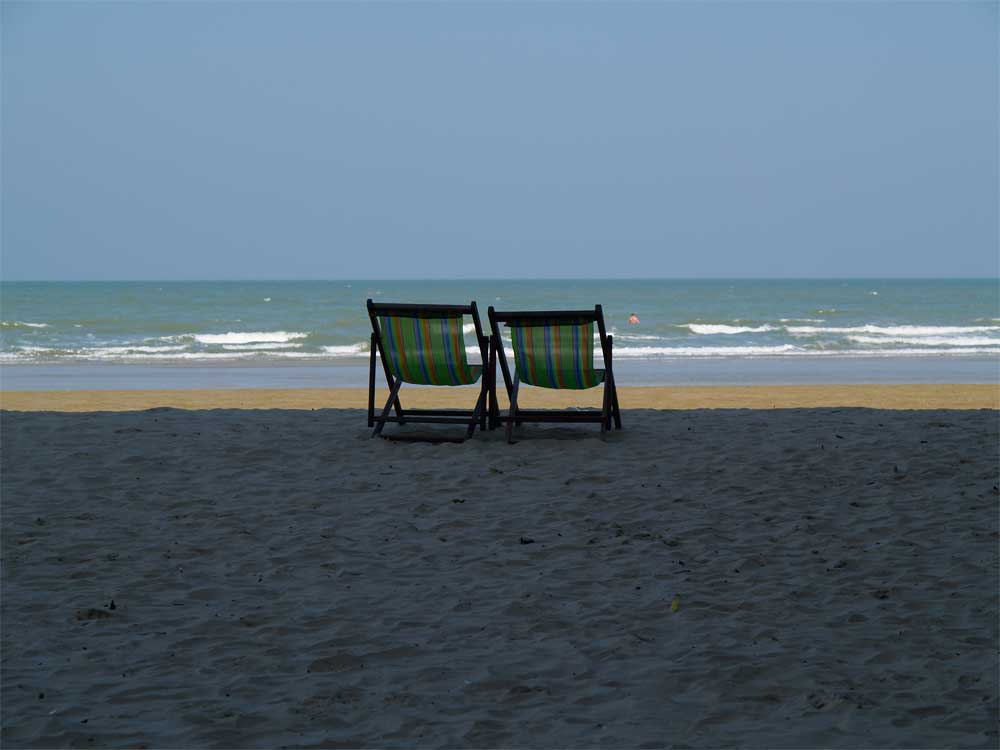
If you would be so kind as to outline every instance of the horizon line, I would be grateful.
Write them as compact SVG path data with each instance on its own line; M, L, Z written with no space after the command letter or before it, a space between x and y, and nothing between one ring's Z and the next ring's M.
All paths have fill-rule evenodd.
M531 277L336 277L312 278L290 277L216 278L170 278L166 279L148 278L65 279L0 279L0 283L211 283L338 282L507 282L584 281L612 282L655 281L883 281L1000 281L1000 275L990 276L738 276L612 277L603 276L585 277L559 276Z

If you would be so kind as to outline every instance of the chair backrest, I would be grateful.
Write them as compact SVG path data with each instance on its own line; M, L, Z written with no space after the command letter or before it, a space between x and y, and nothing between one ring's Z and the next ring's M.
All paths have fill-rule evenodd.
M472 315L478 343L482 349L483 334L475 302L468 306L374 303L369 299L367 304L380 355L393 375L409 383L427 385L464 385L476 382L481 371L469 365L466 352L463 327L464 315Z
M499 312L490 307L489 314L494 334L499 338L499 323L503 323L509 328L518 379L526 384L556 389L584 389L593 387L603 381L603 373L594 368L594 323L598 324L603 351L605 336L602 311L599 305L594 310L574 311Z

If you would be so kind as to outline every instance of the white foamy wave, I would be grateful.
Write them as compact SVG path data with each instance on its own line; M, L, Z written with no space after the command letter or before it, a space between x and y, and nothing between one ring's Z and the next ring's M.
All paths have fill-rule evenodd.
M468 346L466 349L467 359L470 364L479 364L481 359L482 359L480 350L478 346ZM513 352L505 348L505 352L509 354L509 357L513 357Z
M281 358L295 360L315 359L329 361L337 357L325 352L310 352L288 351L263 352L263 355L269 358ZM351 355L354 356L361 356L359 355Z
M350 345L340 345L326 346L322 347L323 351L327 354L335 356L357 356L369 352L369 345L366 343L358 343Z
M130 356L126 359L167 361L172 360L199 361L204 360L206 361L213 360L235 360L249 358L259 355L253 352L192 352L188 351L168 354L146 354Z
M139 345L135 346L124 346L98 347L76 350L75 354L82 355L93 355L98 357L127 355L132 353L143 354L173 352L177 352L185 350L186 346L150 346Z
M41 353L62 351L60 349L49 347L31 346L26 345L18 347L19 351L27 353Z
M821 323L825 322L825 319L797 318L779 318L780 322L785 323Z
M721 347L630 347L614 348L614 358L641 358L686 357L698 356L713 357L738 356L743 357L785 354L804 351L792 345L778 345L774 346L743 346ZM595 358L600 361L599 352Z
M43 323L36 323L20 321L0 321L0 327L8 328L16 328L20 327L33 328L45 328L49 327L49 324Z
M286 351L247 351L208 352L182 352L174 354L154 354L132 355L121 359L151 361L169 361L173 360L196 361L258 360L262 358L326 359L331 358L327 354L316 352Z
M856 350L844 352L829 352L829 354L836 354L840 356L870 357L875 356L891 358L901 356L926 357L945 355L1000 355L1000 347L970 347L966 348L934 348L912 349L884 349L879 351L865 350Z
M0 353L0 363L11 364L66 361L87 362L203 362L250 361L266 359L330 361L348 357L360 358L366 356L360 345L342 347L326 347L320 352L306 352L298 350L247 350L216 352L178 351L139 351L125 347L111 347L71 350L34 347ZM948 356L963 357L1000 357L1000 346L983 346L856 349L835 349L817 350L784 345L780 346L710 347L622 347L615 350L616 359L647 360L663 360L689 358L752 358L756 357L873 358L910 357L919 358ZM468 360L471 365L480 365L479 348L468 348ZM512 350L504 349L508 363L513 368L514 358ZM595 367L602 367L602 359L598 349L595 353Z
M685 324L678 327L686 327L696 334L735 334L764 332L776 330L774 326L766 325L754 327L707 324Z
M229 353L177 351L172 352L110 351L117 347L73 350L69 351L52 349L28 353L5 353L3 361L66 361L113 361L118 362L135 361L204 361L238 359L259 356L256 352L233 352Z
M624 333L613 333L615 342L622 341L658 340L662 340L663 337L652 335L648 335ZM599 334L596 338L599 340Z
M789 345L781 346L737 347L645 347L616 349L613 355L617 358L638 358L659 359L675 357L739 357L772 356L853 358L870 358L874 357L887 358L904 356L921 357L929 357L945 355L1000 355L1000 347L933 348L869 350L865 349L843 350L821 350L805 349ZM598 351L595 355L596 366L600 366L600 355Z
M935 336L917 337L895 336L848 336L847 339L856 343L881 345L888 344L920 345L929 346L988 346L1000 344L1000 339L985 337L947 337Z
M262 351L280 349L298 348L304 346L300 343L288 342L276 343L231 344L225 344L222 348L228 351L232 350L247 351Z
M470 334L474 334L476 331L475 324L473 323L463 324L463 333L467 335Z
M261 343L283 343L298 339L306 338L309 334L298 332L275 331L271 332L230 332L223 334L188 334L179 338L192 338L202 344L238 344Z
M872 334L888 336L946 336L960 334L978 334L996 331L1000 331L1000 326L912 326L908 325L890 326L864 325L865 326L839 327L790 326L786 330L793 335L838 334Z

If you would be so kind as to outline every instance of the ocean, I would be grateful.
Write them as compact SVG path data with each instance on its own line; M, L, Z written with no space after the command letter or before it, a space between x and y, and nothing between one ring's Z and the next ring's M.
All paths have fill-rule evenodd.
M616 371L620 384L700 382L997 382L1000 348L1000 294L996 280L932 280L854 279L832 280L515 280L166 282L0 282L0 379L3 389L135 387L264 387L366 384L370 329L364 300L452 303L477 301L486 328L486 309L579 309L602 303L609 332L615 336ZM479 358L472 339L468 339L470 359ZM633 312L639 323L627 322Z

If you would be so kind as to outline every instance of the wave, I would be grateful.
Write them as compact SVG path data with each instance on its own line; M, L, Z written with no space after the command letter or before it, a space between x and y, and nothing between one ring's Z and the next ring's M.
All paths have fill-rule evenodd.
M126 347L111 347L77 350L46 349L42 348L0 353L0 363L13 364L102 361L119 363L260 361L270 359L336 361L360 360L367 355L362 344L324 347L322 351L278 350L246 350L215 352L193 351L142 351ZM616 359L647 360L661 360L695 358L813 357L832 358L869 358L957 356L1000 356L1000 346L979 346L864 349L810 349L788 345L772 346L678 347L622 347L615 350ZM469 364L480 364L479 348L468 348ZM506 349L507 362L513 367L513 352ZM598 351L595 358L595 365L600 367L601 359Z
M881 345L890 344L918 345L927 346L960 346L964 347L973 346L990 346L1000 344L1000 339L985 337L948 337L934 336L918 337L896 336L847 336L848 340L856 343Z
M225 344L221 347L228 351L236 350L241 351L263 351L281 349L299 348L304 345L300 343L290 342L272 342L270 343L232 344Z
M306 338L309 334L298 332L273 331L271 332L230 332L223 334L186 334L176 337L177 339L190 338L202 344L239 344L262 343L283 343L298 339Z
M967 333L971 334L995 331L1000 331L1000 326L915 326L911 325L889 326L883 326L868 324L863 326L843 327L790 326L785 329L793 335L838 334L857 334L864 333L891 336L944 336Z
M334 356L358 356L369 352L369 343L358 343L350 345L340 345L326 346L322 347L323 351L327 354Z
M789 353L800 349L791 344L770 346L735 346L713 347L631 347L615 348L614 353L615 358L653 358L681 356L754 356Z
M971 347L938 349L930 348L908 349L883 349L879 350L859 349L819 350L802 348L789 345L782 346L738 347L648 347L629 349L615 349L615 358L633 358L666 359L673 357L744 357L767 356L828 357L856 358L861 357L892 357L907 356L920 357L950 355L1000 355L1000 347Z
M888 326L869 324L857 326L773 325L745 326L722 324L706 324L684 323L676 327L687 328L693 333L703 335L757 333L783 330L795 335L840 334L870 334L892 336L945 336L961 334L979 334L1000 331L1000 326L928 326L906 325ZM823 319L793 319L781 318L781 323L798 322L823 323Z
M35 323L20 321L0 321L0 327L5 328L46 328L50 325L46 323Z
M57 348L36 346L24 345L17 347L19 351L28 353L57 352L63 352L67 350Z
M154 353L179 352L185 350L186 346L149 346L143 345L129 346L124 346L98 347L87 349L81 349L71 350L75 353L84 354L91 354L99 356L111 356L135 353L143 354ZM37 348L44 351L44 347Z
M0 362L55 362L68 360L79 361L108 361L125 362L148 361L175 361L179 360L200 361L235 359L257 356L257 353L249 352L245 353L239 352L228 353L216 352L181 352L159 353L135 352L124 353L103 351L99 349L79 350L67 352L62 350L47 350L49 357L42 352L32 353L29 357L17 352L0 354Z
M320 352L280 351L248 351L202 352L184 351L155 353L147 352L116 352L97 349L69 351L51 349L40 352L25 353L19 352L10 352L0 353L0 362L13 363L46 363L68 361L152 362L190 361L194 362L280 358L311 359L331 359L328 354Z
M907 349L810 349L787 344L766 346L668 347L645 346L641 347L616 347L614 353L615 359L658 359L704 357L720 357L794 356L811 357L873 357L957 355L1000 355L1000 347L972 347L933 349L929 348ZM513 366L513 350L504 348L509 365ZM479 355L478 349L468 348L470 359ZM599 351L595 351L595 365L600 366L601 359Z
M663 340L663 337L654 335L648 335L613 332L615 342L624 341ZM599 340L599 334L595 336L595 340Z
M683 324L678 327L686 327L696 334L710 335L713 334L729 334L752 333L764 332L776 330L776 327L767 324L760 326L754 327L711 324Z

